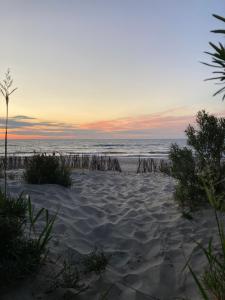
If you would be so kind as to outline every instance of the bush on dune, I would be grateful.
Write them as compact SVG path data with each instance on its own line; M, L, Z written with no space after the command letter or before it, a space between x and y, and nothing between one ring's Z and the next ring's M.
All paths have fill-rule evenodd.
M190 125L188 127L185 131L187 138L187 144L191 147L189 148L185 147L181 149L177 144L173 144L170 149L169 157L172 161L171 174L178 180L178 184L176 187L175 196L182 206L186 206L193 208L205 202L206 203L206 197L204 189L203 182L210 181L215 187L215 191L218 195L225 192L225 164L223 160L223 156L225 147L225 119L216 117L207 113L203 109L203 111L198 112L196 120L197 125L197 129Z
M195 160L192 151L186 147L180 149L177 144L172 144L170 151L170 158L172 162L171 171L171 175L177 179L178 179L178 183L176 187L175 193L174 195L176 200L178 200L183 207L187 205L192 207L192 198L198 198L198 202L201 201L202 196L203 192L197 174Z
M45 154L39 154L35 155L29 159L25 167L24 177L27 182L33 184L58 184L67 187L71 185L71 171L62 157L58 157L54 155L48 156Z

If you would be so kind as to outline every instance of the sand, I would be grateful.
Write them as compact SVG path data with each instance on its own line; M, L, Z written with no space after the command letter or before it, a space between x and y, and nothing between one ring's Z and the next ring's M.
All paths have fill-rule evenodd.
M51 252L50 256L51 260L38 277L16 287L12 291L5 294L1 299L6 300L63 299L62 292L58 290L46 295L47 281L44 274L49 271L53 272L57 265L53 260L59 255L73 254L75 257L89 253L96 246L101 247L106 253L112 255L109 266L103 276L99 277L95 276L90 281L92 286L83 294L75 298L70 290L66 293L68 299L101 299L100 295L105 291L109 291L106 299L114 300L119 299L124 300L159 299L163 300L178 299L200 299L197 289L189 272L182 271L185 264L185 256L189 257L193 250L192 261L193 268L200 274L205 265L204 257L194 241L207 243L210 237L216 235L216 228L212 209L206 209L193 213L194 220L188 220L183 217L179 208L173 199L175 180L161 173L141 174L134 173L136 166L132 160L122 160L123 173L93 171L74 171L72 177L73 183L71 188L66 188L55 185L29 185L18 179L9 180L9 188L13 196L23 191L31 196L32 201L37 208L43 207L47 208L52 212L58 211L58 216L54 228L54 236L50 244Z

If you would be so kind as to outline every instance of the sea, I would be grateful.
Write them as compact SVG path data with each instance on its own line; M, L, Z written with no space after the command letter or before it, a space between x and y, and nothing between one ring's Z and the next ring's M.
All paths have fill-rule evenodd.
M86 139L50 140L45 139L43 140L12 140L8 139L8 155L15 156L30 156L36 153L43 153L50 154L54 152L62 155L83 154L91 154L106 155L120 157L144 157L166 159L168 156L169 150L172 143L177 143L181 147L186 146L186 139ZM0 140L0 156L4 155L4 140Z

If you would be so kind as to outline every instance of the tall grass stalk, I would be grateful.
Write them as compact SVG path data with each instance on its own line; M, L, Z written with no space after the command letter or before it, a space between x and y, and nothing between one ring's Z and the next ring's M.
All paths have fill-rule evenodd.
M41 208L36 214L29 198L25 198L22 193L18 198L12 198L7 192L7 175L8 159L7 154L8 129L9 107L9 96L18 88L12 88L13 80L8 69L7 71L4 80L0 84L0 90L5 100L6 106L5 131L5 143L4 168L4 194L0 189L0 254L0 286L6 284L11 284L14 280L23 278L25 276L35 271L40 265L42 263L48 252L47 245L52 236L52 231L56 216L50 217L48 209ZM39 232L36 231L36 224L40 219L44 219L44 223L43 227L39 227Z
M4 186L5 190L4 191L6 197L7 191L7 150L8 142L7 144L8 138L8 124L9 106L9 99L10 95L18 88L14 88L12 89L13 80L10 74L10 70L8 69L5 75L5 79L1 82L0 83L0 90L5 100L6 108L5 128L5 149L4 168Z

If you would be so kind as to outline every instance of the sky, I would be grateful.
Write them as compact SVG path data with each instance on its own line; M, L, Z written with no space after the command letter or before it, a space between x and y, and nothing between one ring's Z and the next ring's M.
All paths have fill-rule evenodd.
M216 87L212 82L205 82L204 79L210 77L212 70L199 62L211 60L204 52L210 49L208 42L223 42L223 37L213 34L210 30L220 28L223 24L212 17L213 13L225 16L225 2L221 0L66 0L0 0L0 20L1 36L0 59L0 79L4 78L5 71L9 68L14 79L14 86L18 88L10 99L9 111L10 115L10 138L175 138L184 137L184 129L193 121L198 110L202 109L218 115L225 115L225 103L221 101L221 96L213 97ZM0 139L3 136L5 106L4 99L0 98Z

